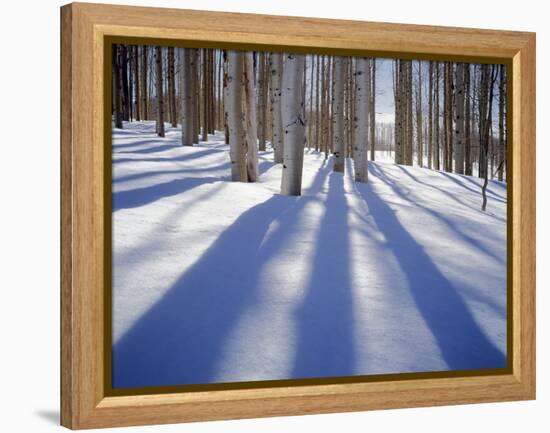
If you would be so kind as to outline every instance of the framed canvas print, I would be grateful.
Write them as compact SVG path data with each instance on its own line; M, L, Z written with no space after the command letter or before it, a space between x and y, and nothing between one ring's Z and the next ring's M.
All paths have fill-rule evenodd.
M535 35L527 33L71 3L61 8L62 28L62 180L62 285L62 423L70 429L526 399L535 398L535 163Z

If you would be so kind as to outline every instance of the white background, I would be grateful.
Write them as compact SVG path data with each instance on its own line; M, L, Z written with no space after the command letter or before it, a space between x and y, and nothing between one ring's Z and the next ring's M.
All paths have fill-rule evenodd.
M0 318L1 348L0 362L2 411L0 430L12 432L40 432L58 430L59 392L59 6L63 3L57 0L11 0L1 5L0 130L0 173L1 181L0 244L2 253ZM421 431L426 432L501 431L547 431L550 405L548 332L549 326L549 258L547 217L549 206L548 182L542 163L550 158L548 142L542 139L550 117L548 109L548 74L550 56L548 14L543 1L461 0L455 2L412 0L359 1L347 0L324 2L312 0L257 1L247 0L204 0L150 1L119 1L125 4L348 19L536 31L538 50L537 74L538 172L537 216L538 224L537 248L538 312L538 401L522 402L295 417L136 428L126 431L173 432L219 432L342 431Z

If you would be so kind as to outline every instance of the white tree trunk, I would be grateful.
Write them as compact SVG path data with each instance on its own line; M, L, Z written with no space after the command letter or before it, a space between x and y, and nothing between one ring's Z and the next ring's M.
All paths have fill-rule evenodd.
M457 63L456 72L455 101L456 105L455 120L456 141L455 142L455 172L459 174L464 174L464 167L465 133L464 110L464 63Z
M345 153L344 120L344 82L346 59L342 57L334 57L334 75L333 79L334 97L333 99L334 103L333 132L334 166L334 171L340 172L344 172Z
M274 151L274 163L282 163L283 159L283 150L284 146L282 120L281 119L281 84L283 64L283 53L271 53L270 58L270 66L272 82L271 91L272 128L273 126L272 135L273 139L272 144Z
M368 125L370 98L370 88L369 59L365 58L357 58L356 65L356 93L355 108L356 126L354 154L355 180L359 182L367 182L368 178L368 138L369 130Z
M181 144L184 146L193 146L193 118L194 114L193 105L193 94L191 74L191 57L193 54L190 49L179 48L178 51L179 62L180 66L179 83L181 98L181 110L180 108L182 131Z
M301 194L301 185L303 162L303 158L305 135L305 122L303 118L304 107L303 90L303 73L305 66L305 55L289 54L286 57L285 67L283 73L281 103L282 101L282 117L284 137L284 149L283 166L281 186L281 194L297 196Z
M231 168L232 181L238 181L247 182L246 155L246 142L243 127L243 113L242 108L243 84L243 52L231 51L227 52L228 58L227 91L227 112L229 132L229 137Z
M246 163L247 167L248 181L251 182L256 182L258 178L258 151L257 128L256 99L256 91L254 83L254 76L253 53L249 51L245 53L245 82L246 108L246 130L247 152Z

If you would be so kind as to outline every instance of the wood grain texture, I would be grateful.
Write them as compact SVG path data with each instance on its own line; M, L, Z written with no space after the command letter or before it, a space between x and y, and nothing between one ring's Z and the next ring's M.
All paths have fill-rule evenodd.
M66 428L84 428L331 412L530 399L535 398L535 35L530 33L347 21L88 4L75 3L61 9L61 100L61 370L61 422ZM513 372L507 375L388 381L362 383L194 392L172 394L119 397L106 397L103 381L104 283L105 272L103 248L105 238L104 161L104 105L103 83L104 41L106 37L150 38L151 42L182 46L224 46L246 49L253 42L258 49L291 49L297 52L326 52L401 57L504 62L511 66L512 88L512 183L509 188L513 199L509 216L513 245L511 290L513 294Z

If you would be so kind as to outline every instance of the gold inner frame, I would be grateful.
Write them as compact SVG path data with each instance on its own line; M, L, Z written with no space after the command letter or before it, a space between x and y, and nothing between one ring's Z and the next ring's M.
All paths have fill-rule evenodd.
M104 35L103 42L103 63L104 173L104 311L103 384L105 396L123 396L223 390L232 390L297 386L364 383L418 379L450 378L480 376L490 376L510 374L513 370L513 293L511 289L513 272L512 268L513 232L511 215L512 209L513 161L512 134L513 102L513 89L511 77L513 77L513 64L512 60L495 57L428 55L420 53L393 52L351 49L336 49L317 46L303 47L252 44L212 41L203 41L179 39ZM507 69L506 125L507 167L507 212L506 261L507 265L506 292L506 327L507 331L506 354L506 367L469 370L461 370L363 375L299 379L287 379L218 383L157 386L133 388L112 388L112 365L112 214L111 210L112 194L112 125L111 114L112 70L112 48L113 44L139 45L190 48L230 49L246 51L285 52L298 52L304 54L326 54L333 55L398 59L449 61L476 64L504 64Z

